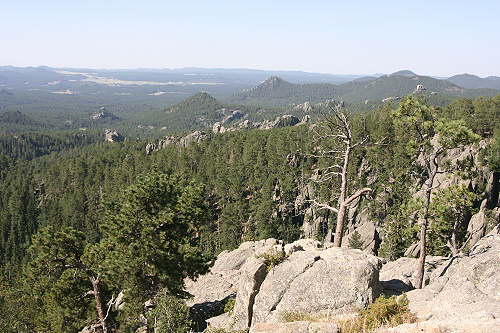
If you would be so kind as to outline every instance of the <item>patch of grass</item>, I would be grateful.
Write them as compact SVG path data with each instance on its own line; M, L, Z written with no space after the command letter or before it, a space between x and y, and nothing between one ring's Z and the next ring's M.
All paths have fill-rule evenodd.
M280 251L273 248L267 252L264 253L257 256L257 258L261 258L263 259L266 266L268 272L272 270L272 268L278 265L284 261L285 259L286 261L287 255L283 252L285 251Z
M413 323L417 321L417 318L409 311L407 297L404 295L396 297L397 296L386 297L382 296L376 299L374 303L368 306L366 310L361 310L357 316L351 319L338 321L341 333L367 333L381 327L392 327L407 323Z
M280 318L282 322L286 322L305 321L310 321L312 322L319 321L320 318L319 318L313 314L304 312L294 311L286 311L280 313Z
M224 306L224 313L228 313L233 311L235 304L235 298L230 298L232 299L228 299Z

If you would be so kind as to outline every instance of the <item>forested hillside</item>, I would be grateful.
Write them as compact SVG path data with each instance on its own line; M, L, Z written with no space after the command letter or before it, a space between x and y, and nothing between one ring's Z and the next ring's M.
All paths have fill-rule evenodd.
M499 93L496 89L471 89L458 86L449 81L437 79L427 76L417 75L410 71L402 71L379 77L365 77L341 84L294 84L277 77L271 77L254 88L242 90L232 100L238 103L269 105L286 105L303 103L307 101L316 103L321 102L333 97L351 103L363 103L367 102L380 104L385 98L400 98L405 95L418 93L423 94L436 100L446 100L463 97L493 96ZM487 87L472 87L475 88L491 88ZM417 89L419 85L423 86Z
M173 296L183 298L183 278L205 272L210 258L224 250L235 248L244 241L273 237L290 242L305 236L326 240L337 225L336 215L324 207L334 204L341 181L331 171L334 165L325 153L338 151L343 145L336 135L324 136L320 130L329 121L277 129L238 131L209 135L208 140L183 146L172 144L146 155L147 140L106 143L96 134L70 133L51 134L27 133L0 138L0 264L2 275L0 290L0 316L5 319L1 330L8 332L73 332L95 324L122 331L141 326L138 314L144 312L143 303L167 287ZM460 246L468 243L467 224L486 199L488 203L485 213L490 217L497 204L484 189L500 170L500 95L473 99L459 99L445 107L435 107L416 96L404 98L400 104L385 104L367 113L345 114L353 142L362 142L353 146L346 172L347 186L346 198L369 187L346 216L345 239L349 244L395 260L419 240L420 229L414 214L426 203L414 195L428 182L429 172L421 162L443 147L448 148L439 159L443 172L457 180L455 192L433 191L434 210L449 218L431 220L428 232L427 254L448 254L454 249L445 245L452 235ZM198 115L212 121L212 115L223 106L211 96L204 94L173 108L168 112L180 114L202 99ZM368 221L375 226L377 236L372 246L363 238L353 237L361 221ZM468 214L460 217L459 233L454 231L455 212L445 210L449 202ZM122 290L126 290L126 309L119 311L109 306ZM470 151L471 157L458 164L446 161L445 156ZM418 135L406 122L421 125L426 132L424 141ZM469 179L471 186L461 188L459 179ZM497 222L492 219L484 228L491 229Z

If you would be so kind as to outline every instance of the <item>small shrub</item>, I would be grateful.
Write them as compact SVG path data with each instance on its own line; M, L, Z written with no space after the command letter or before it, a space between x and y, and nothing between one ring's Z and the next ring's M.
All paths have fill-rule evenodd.
M278 265L284 261L285 259L286 261L287 256L283 251L279 251L273 248L273 249L269 250L269 251L257 256L257 258L262 258L267 268L268 272L272 270L272 268Z
M356 249L363 249L364 244L361 238L361 236L357 230L355 230L352 234L349 239L349 248Z
M362 333L369 332L377 328L384 327L392 327L407 323L412 323L416 322L416 317L408 310L408 299L404 295L399 297L393 296L387 298L383 296L377 298L375 302L367 307L367 309L360 311L358 315L355 318L347 320L339 321L340 333Z
M191 322L189 308L183 300L171 295L163 295L159 296L155 299L156 305L148 314L148 326L155 328L155 332L174 333L185 333L190 331Z
M232 312L234 308L235 304L235 298L231 298L229 299L228 299L224 306L224 312L227 313Z

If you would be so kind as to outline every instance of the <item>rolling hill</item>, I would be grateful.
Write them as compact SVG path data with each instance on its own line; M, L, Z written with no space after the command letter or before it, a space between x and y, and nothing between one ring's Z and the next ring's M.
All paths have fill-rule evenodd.
M494 76L489 76L485 78L482 78L475 75L467 74L456 75L451 77L446 80L451 82L458 86L465 88L472 89L487 88L500 90L500 77Z

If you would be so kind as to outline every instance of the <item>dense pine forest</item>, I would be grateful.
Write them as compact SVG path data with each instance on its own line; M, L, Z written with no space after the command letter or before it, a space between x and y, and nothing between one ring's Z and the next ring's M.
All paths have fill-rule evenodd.
M322 111L315 122L286 128L241 130L218 134L209 134L206 140L183 146L172 144L146 155L146 146L152 139L127 140L123 142L105 142L100 132L64 131L23 131L0 136L0 313L2 332L75 332L98 322L109 332L115 330L127 332L138 327L144 303L165 289L178 300L188 297L183 291L183 278L206 272L212 259L222 251L234 249L244 241L274 238L290 242L305 236L324 241L337 222L328 210L314 205L319 201L327 204L340 184L337 179L324 177L331 161L319 152L339 148L340 142L333 136L319 140L313 133L334 114ZM493 174L500 174L500 95L470 99L458 99L445 106L434 106L421 97L406 97L399 103L388 103L363 112L350 113L345 109L353 136L364 143L353 150L347 173L349 189L369 187L372 193L358 203L359 208L369 208L369 218L375 221L383 238L372 251L393 260L403 256L407 248L418 240L421 229L413 215L426 202L415 200L411 190L424 185L431 174L417 160L422 160L435 144L432 138L439 138L448 149L479 146L479 165L466 161L455 167L443 161L443 168L463 179L472 179L477 185L469 187L455 187L437 193L432 207L442 218L433 220L428 231L427 255L448 255L454 248L445 246L452 233L457 244L467 243L466 232L451 225L458 213L471 215L479 210L488 180L477 175L480 167ZM119 310L108 307L122 290L126 290L126 308ZM362 246L355 235L348 240L352 247ZM31 121L23 119L23 126L34 126ZM457 207L455 211L448 209L451 203Z

